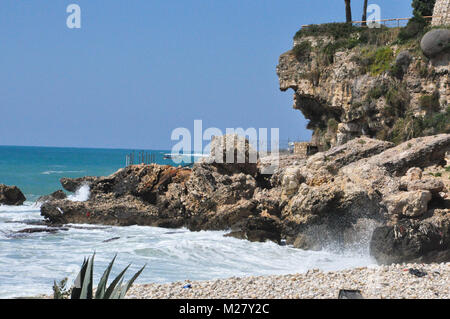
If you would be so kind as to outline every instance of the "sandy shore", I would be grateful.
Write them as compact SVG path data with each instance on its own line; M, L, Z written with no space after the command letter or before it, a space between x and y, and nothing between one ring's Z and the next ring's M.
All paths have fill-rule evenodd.
M271 299L282 298L337 298L340 289L356 289L360 290L364 298L450 298L450 263L440 264L412 264L366 267L334 272L324 272L317 270L312 270L302 274L271 276L248 277L240 278L234 277L226 279L206 281L194 281L178 282L167 284L154 284L134 285L128 293L126 298L147 298L158 299L186 298L190 299L203 298L267 298ZM410 267L428 273L423 277L419 277L409 272ZM191 288L183 288L186 284L191 284Z

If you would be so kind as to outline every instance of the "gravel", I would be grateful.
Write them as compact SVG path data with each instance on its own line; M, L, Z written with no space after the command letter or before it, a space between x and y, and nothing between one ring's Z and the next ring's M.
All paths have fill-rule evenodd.
M135 284L127 294L127 298L150 299L175 299L179 298L194 299L200 298L247 299L259 298L268 299L337 298L340 289L355 289L360 290L364 298L418 298L422 299L437 298L450 298L450 263L443 263L439 264L411 264L365 267L333 272L323 272L316 269L300 274L265 276L221 279L206 281L193 281L177 282L166 284ZM420 278L410 272L410 268L419 270L427 274ZM182 288L190 283L192 288Z

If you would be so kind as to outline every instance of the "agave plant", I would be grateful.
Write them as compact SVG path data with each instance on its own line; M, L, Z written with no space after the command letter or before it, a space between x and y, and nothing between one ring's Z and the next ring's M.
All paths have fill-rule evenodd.
M107 288L108 279L113 265L117 255L116 254L104 272L94 293L93 284L93 275L94 261L95 253L93 256L87 259L85 257L80 271L75 280L70 297L72 299L123 299L130 288L139 275L140 275L146 266L145 264L127 283L123 283L125 273L131 265L129 265L123 270L120 273L111 283Z

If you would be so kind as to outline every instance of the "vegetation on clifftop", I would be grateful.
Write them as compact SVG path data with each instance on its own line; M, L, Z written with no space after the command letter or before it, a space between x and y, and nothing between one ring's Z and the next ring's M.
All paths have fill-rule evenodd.
M368 75L373 79L369 81L372 87L362 87L363 91L353 94L348 106L344 107L341 114L326 114L322 117L316 116L311 117L310 129L314 129L313 140L326 148L337 138L339 122L357 124L364 134L397 143L416 137L446 132L450 132L450 111L439 95L439 86L433 94L427 89L418 97L420 92L412 89L404 77L413 78L417 83L435 81L441 76L430 65L430 59L421 51L420 42L425 33L433 29L428 20L422 17L429 8L430 1L415 1L413 4L416 14L405 27L389 28L383 26L379 28L372 28L356 26L349 23L330 23L303 27L294 36L294 47L292 51L297 61L302 64L295 76L301 79L308 79L314 87L321 87L337 72L344 72L346 77ZM333 107L324 105L324 113ZM349 90L355 90L350 84ZM335 63L338 56L340 63ZM356 66L352 65L347 61L353 62ZM354 131L350 131L353 137Z

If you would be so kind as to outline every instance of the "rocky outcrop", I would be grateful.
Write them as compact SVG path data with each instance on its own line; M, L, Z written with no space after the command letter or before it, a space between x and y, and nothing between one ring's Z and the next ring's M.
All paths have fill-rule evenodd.
M445 51L449 49L450 37L450 30L446 29L435 29L426 33L423 37L420 44L423 52L427 57L432 58L437 56Z
M41 213L51 224L84 223L119 225L147 225L163 227L186 227L192 230L229 230L229 236L255 241L271 240L278 243L285 242L301 249L321 249L331 244L345 246L357 243L371 247L373 256L381 262L414 260L420 258L431 260L435 257L443 258L446 243L437 245L433 234L447 234L448 190L443 175L427 172L431 169L445 171L442 166L446 151L450 150L450 133L414 139L397 146L391 143L363 137L352 140L345 144L303 159L289 155L283 156L278 160L279 166L273 175L261 178L260 170L274 160L273 155L258 160L255 173L249 174L256 168L243 165L233 168L231 163L199 162L190 169L156 165L137 165L126 167L107 177L90 177L72 180L64 179L63 184L81 186L88 183L91 190L90 198L84 202L76 202L65 199L46 201L41 208ZM392 236L401 225L415 236L414 242L409 242L407 237ZM406 247L411 252L399 254L398 245ZM419 233L425 228L429 237Z
M354 138L364 136L400 143L414 137L450 132L450 128L443 119L442 125L435 125L437 118L432 119L435 114L444 113L450 119L450 112L447 108L450 103L448 38L449 29L431 30L422 38L422 49L427 58L423 57L419 44L421 38L398 45L397 30L386 28L368 30L355 27L351 28L337 24L305 26L294 36L294 48L280 56L277 71L281 91L294 90L294 109L299 109L309 122L307 128L313 131L312 142L318 145L322 151L332 146L341 145Z
M58 190L48 195L45 195L38 198L36 202L38 203L42 203L53 200L57 200L66 199L67 197L67 195L62 190Z
M371 240L370 249L372 253L376 258L378 262L386 264L395 263L401 263L406 261L413 262L448 262L450 259L450 209L437 209L430 212L431 216L423 219L403 219L393 225L387 225L379 227L375 229Z
M219 171L225 174L242 173L253 175L256 175L257 171L257 163L258 155L256 151L252 146L247 139L236 134L230 134L226 135L213 137L210 144L210 157L205 158L203 162L211 164L219 169Z
M9 186L2 184L0 184L0 204L5 205L10 205L17 206L21 205L25 202L26 198L25 197L21 190L16 186Z

